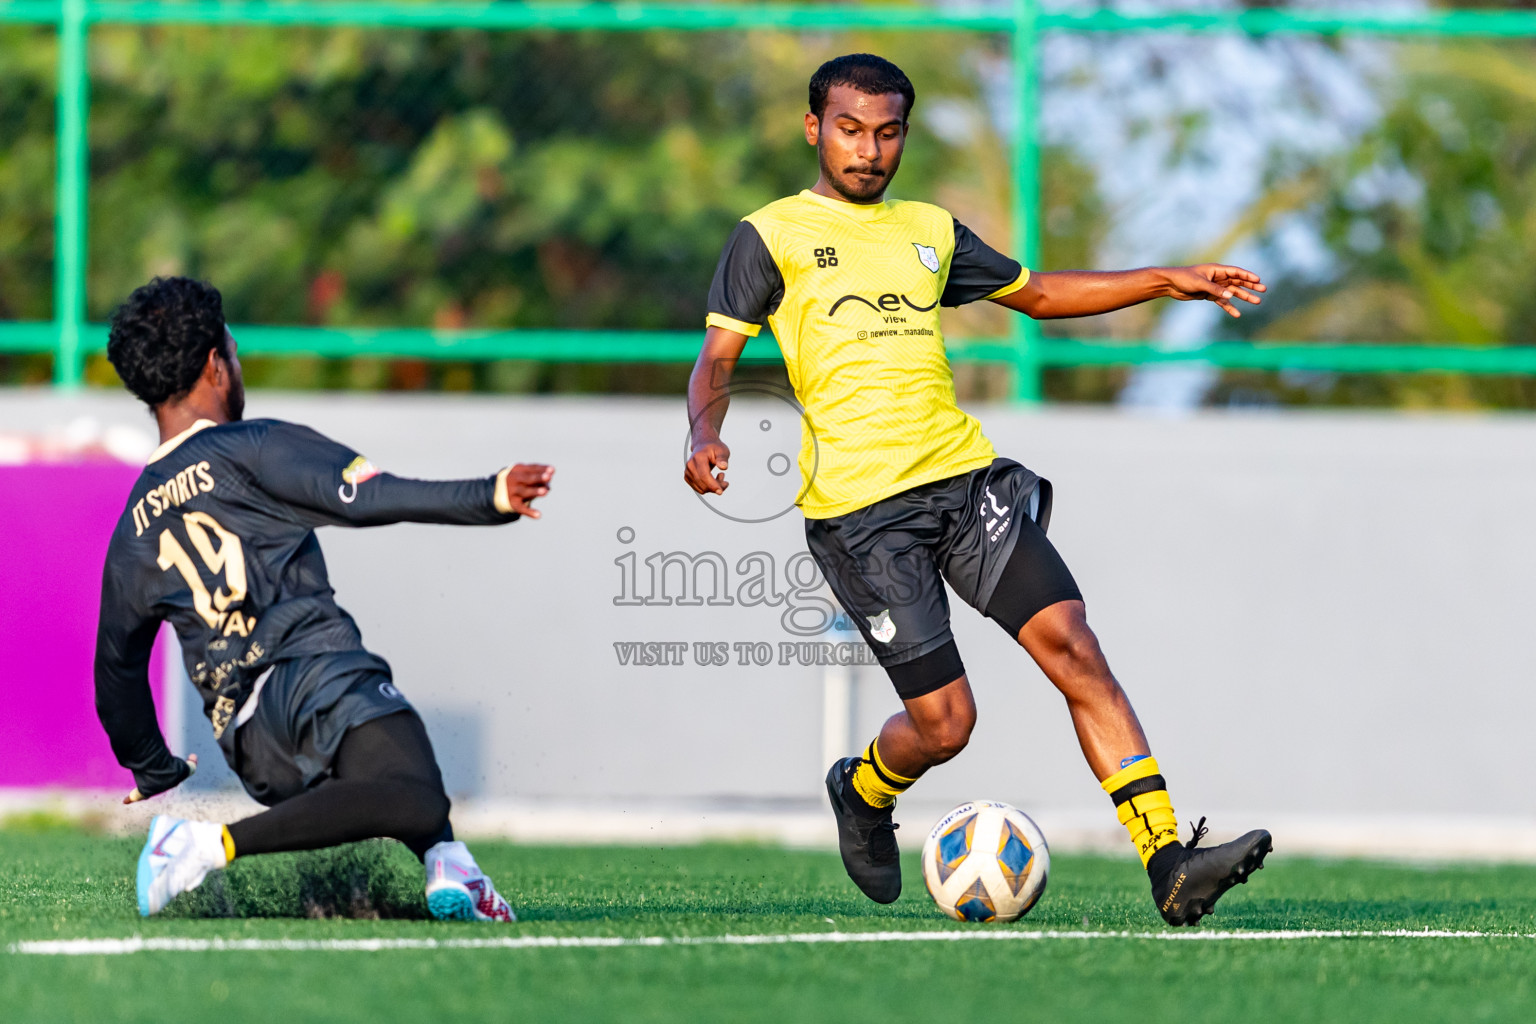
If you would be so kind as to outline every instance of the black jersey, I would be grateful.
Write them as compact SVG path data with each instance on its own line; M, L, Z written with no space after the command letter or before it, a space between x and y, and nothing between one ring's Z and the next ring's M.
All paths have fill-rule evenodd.
M281 659L364 649L354 620L336 604L314 527L325 525L373 526L401 522L493 525L519 518L501 506L496 476L460 481L420 481L382 473L365 458L309 428L271 419L218 424L204 420L158 449L133 488L110 542L104 573L95 665L96 707L115 754L145 795L169 789L186 777L184 763L170 754L157 723L146 670L160 621L173 624L189 674L218 737L225 731L261 673Z

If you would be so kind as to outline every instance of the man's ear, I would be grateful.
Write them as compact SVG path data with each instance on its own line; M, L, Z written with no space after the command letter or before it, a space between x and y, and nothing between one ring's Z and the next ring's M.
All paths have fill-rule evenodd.
M223 383L229 372L228 367L221 353L217 347L212 347L209 351L201 377L209 384L216 387Z
M818 143L820 126L819 119L814 113L808 111L804 117L806 142L810 145L815 147Z

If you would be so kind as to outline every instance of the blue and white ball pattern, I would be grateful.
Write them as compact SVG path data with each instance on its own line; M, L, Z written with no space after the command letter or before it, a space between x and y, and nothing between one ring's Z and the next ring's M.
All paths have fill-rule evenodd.
M942 911L958 921L1014 921L1029 911L1044 891L1049 871L1049 856L1046 841L1038 826L1024 813L1009 805L993 801L975 801L960 805L942 817L928 835L922 853L923 874L929 893Z

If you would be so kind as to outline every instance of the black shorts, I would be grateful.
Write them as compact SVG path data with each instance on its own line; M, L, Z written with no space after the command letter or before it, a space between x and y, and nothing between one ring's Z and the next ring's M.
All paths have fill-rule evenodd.
M836 596L891 677L899 695L906 700L934 691L964 674L951 630L945 582L961 597L1014 636L1038 611L1061 601L1082 599L1074 578L1046 536L1052 495L1050 484L1014 461L1001 458L971 473L920 486L839 517L805 520L808 545Z
M226 759L250 796L267 807L297 795L328 776L336 753L347 730L379 717L414 709L394 686L388 662L366 651L346 651L281 660L263 675L219 740Z

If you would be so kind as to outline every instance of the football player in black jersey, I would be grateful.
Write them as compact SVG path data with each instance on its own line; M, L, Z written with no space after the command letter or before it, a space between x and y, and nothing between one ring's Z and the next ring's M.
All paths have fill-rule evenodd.
M383 473L366 458L306 427L275 420L244 420L241 369L216 288L185 278L158 278L135 291L113 316L107 355L129 390L152 408L162 441L132 491L110 542L104 573L95 669L97 710L119 762L135 774L130 803L170 790L191 775L197 764L172 755L157 724L147 669L159 623L171 622L221 751L249 794L270 809L229 824L155 817L137 867L140 914L151 915L237 856L325 847L372 837L392 837L405 843L426 864L428 908L437 918L511 922L515 915L450 828L448 799L424 725L393 683L388 663L365 649L355 622L335 602L314 528L322 525L373 526L399 522L494 525L540 516L530 503L548 492L554 468L518 464L481 479L424 482Z

